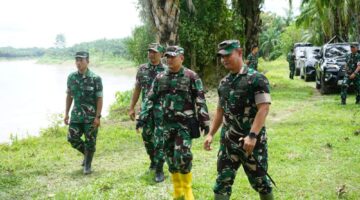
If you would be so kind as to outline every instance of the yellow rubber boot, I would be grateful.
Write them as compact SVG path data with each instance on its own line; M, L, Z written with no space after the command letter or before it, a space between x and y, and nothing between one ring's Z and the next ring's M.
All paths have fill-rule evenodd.
M174 189L173 198L174 200L183 199L184 197L184 193L181 181L181 178L180 173L173 173L171 174L172 178L172 181Z
M192 173L190 172L186 174L181 174L181 178L183 186L184 193L185 197L185 200L194 200L194 196L192 190Z

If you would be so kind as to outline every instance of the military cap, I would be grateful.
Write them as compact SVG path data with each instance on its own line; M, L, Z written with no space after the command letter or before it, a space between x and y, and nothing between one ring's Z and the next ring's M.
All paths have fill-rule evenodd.
M75 57L76 58L89 58L89 53L84 51L78 51L80 52L76 52Z
M350 43L350 47L353 48L358 48L357 44L352 43L351 45Z
M149 43L148 50L152 50L159 53L163 53L165 50L165 48L161 45L158 43L151 43L150 45Z
M236 49L240 48L240 44L239 40L226 40L218 44L218 51L217 55L220 56L227 55L231 54L234 49Z
M181 54L184 54L184 49L182 47L178 46L170 46L166 48L166 51L164 55L167 56L177 56Z

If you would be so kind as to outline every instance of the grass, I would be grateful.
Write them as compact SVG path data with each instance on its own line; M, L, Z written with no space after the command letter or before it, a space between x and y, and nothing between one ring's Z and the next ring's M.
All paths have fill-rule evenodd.
M358 130L360 123L359 118L360 114L359 107L354 104L355 98L353 94L348 97L348 105L341 107L339 95L321 96L314 88L314 83L307 83L297 78L289 81L287 62L283 59L271 62L260 62L260 70L265 72L271 83L272 101L271 109L267 122L267 127L269 138L269 172L278 185L274 190L275 199L358 199L360 195L360 136L353 133ZM134 131L134 122L104 121L98 137L97 150L93 165L94 173L88 176L82 176L80 164L83 158L66 141L66 128L55 123L52 127L43 131L41 137L15 141L10 145L0 145L0 199L138 199L171 199L172 188L168 171L165 182L156 185L152 180L153 174L146 171L149 163L143 146L141 136ZM213 151L207 152L202 149L203 139L197 139L193 141L193 191L196 199L212 199L213 195L212 189L216 176L216 157L218 145L219 134L217 134L213 146ZM258 199L258 195L251 189L244 172L240 169L233 187L233 194L230 199ZM216 91L211 91L207 94L210 111L214 111L217 102ZM346 193L337 193L338 189L344 185Z

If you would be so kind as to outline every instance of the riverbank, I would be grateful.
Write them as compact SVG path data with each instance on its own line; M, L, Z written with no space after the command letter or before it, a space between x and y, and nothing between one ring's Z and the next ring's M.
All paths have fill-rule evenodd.
M346 106L341 106L338 93L322 97L314 87L315 83L306 83L300 79L288 80L288 66L285 60L268 63L260 63L260 68L267 71L266 75L271 82L272 102L271 109L267 122L269 153L269 172L279 187L274 189L275 199L358 199L360 194L360 152L358 145L360 141L358 130L360 126L359 117L359 106L354 104L355 95L350 95ZM98 135L98 143L93 165L94 173L83 177L80 164L83 158L66 141L66 127L62 127L60 118L47 129L41 131L41 137L15 141L10 145L0 145L0 199L121 199L152 200L171 199L172 188L168 171L165 182L156 185L152 180L152 175L147 172L149 162L143 146L141 135L136 133L134 129L134 122L104 121ZM194 155L193 168L193 187L195 199L206 200L213 198L212 188L216 177L216 157L219 144L219 134L217 134L213 143L213 151L205 152L202 148L203 138L194 140L192 150ZM258 195L252 190L241 168L233 187L232 199L257 199ZM217 101L216 90L211 90L207 94L210 112L214 112ZM339 191L343 186L346 193Z

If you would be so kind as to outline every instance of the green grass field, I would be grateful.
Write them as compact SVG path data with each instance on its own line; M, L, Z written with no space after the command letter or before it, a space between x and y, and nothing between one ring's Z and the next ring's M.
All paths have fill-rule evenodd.
M360 199L360 136L357 132L360 128L360 106L354 104L355 98L352 93L348 98L348 105L341 107L339 94L321 96L314 87L315 83L306 83L297 77L293 80L288 80L288 66L284 58L273 62L260 62L260 70L264 71L271 82L272 102L271 110L266 123L269 137L269 172L278 185L274 190L275 199ZM12 145L0 145L0 199L115 199L152 200L171 199L172 187L167 170L165 182L157 184L152 181L153 175L147 171L149 163L143 146L141 136L134 131L135 123L111 121L103 122L98 138L97 150L93 164L93 174L86 176L82 175L82 169L80 165L82 158L66 141L66 128L55 123L52 127L43 131L41 137L18 141L14 141ZM207 152L202 149L203 138L193 140L193 191L196 199L207 200L213 197L212 189L216 176L216 161L219 133L213 146L213 151ZM233 189L232 199L258 199L257 193L251 189L243 171L240 167ZM207 94L210 111L214 112L217 97L214 89ZM343 186L345 193L337 191Z

